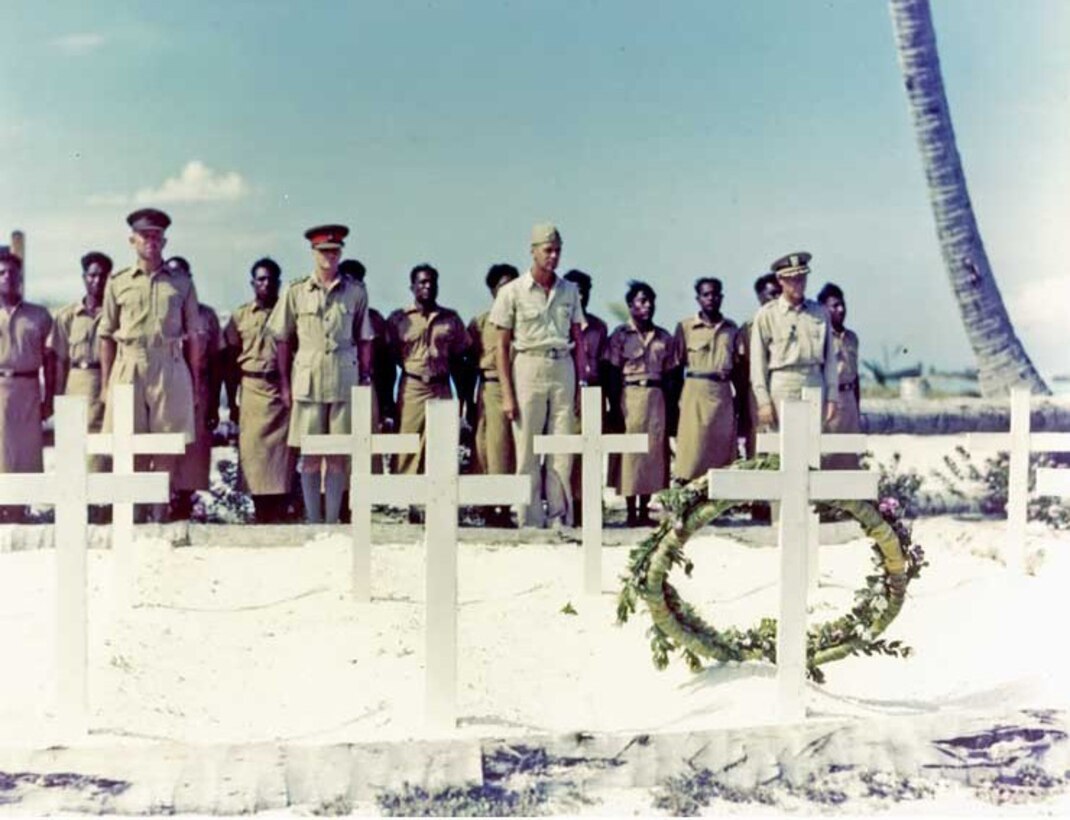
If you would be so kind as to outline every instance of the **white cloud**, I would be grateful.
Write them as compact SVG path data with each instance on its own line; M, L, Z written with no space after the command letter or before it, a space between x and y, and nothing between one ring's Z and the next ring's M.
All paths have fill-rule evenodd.
M178 203L234 201L249 194L249 186L237 171L215 171L200 160L190 160L177 176L168 178L158 187L141 189L131 195L119 194L98 194L88 197L87 204L109 206Z
M1016 329L1031 356L1042 370L1064 374L1070 371L1070 362L1066 354L1066 344L1068 335L1066 309L1070 302L1070 277L1063 275L1052 275L1033 280L1016 290L1008 301L1008 308Z
M52 46L65 54L73 56L80 56L91 53L104 45L107 39L101 34L89 32L67 34L54 38L51 42Z

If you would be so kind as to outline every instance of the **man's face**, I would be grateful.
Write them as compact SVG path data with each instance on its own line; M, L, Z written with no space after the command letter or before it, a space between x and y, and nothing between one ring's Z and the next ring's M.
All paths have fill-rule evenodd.
M341 256L341 248L317 248L312 251L315 264L318 271L329 278L333 278L337 275L337 271Z
M21 292L22 276L17 262L9 260L0 261L0 296L10 300L18 298Z
M279 278L274 276L266 267L258 267L252 272L251 281L255 299L259 302L269 304L277 301L280 285Z
M109 272L103 264L97 261L93 261L83 270L83 280L86 292L94 301L99 303L102 299L104 290L109 276Z
M129 240L134 249L142 268L151 272L156 270L161 266L163 249L166 245L166 238L162 230L140 230L133 233Z
M652 319L655 312L655 301L645 292L641 291L633 297L632 301L629 305L629 311L632 318L637 324L648 324Z
M555 241L532 246L531 253L535 267L545 273L553 273L556 269L559 263L561 255L562 247L560 242Z
M837 331L842 330L847 313L846 303L838 297L834 296L830 296L823 302L829 313L832 325Z
M758 299L761 306L777 298L781 295L782 289L778 281L772 280L766 282L758 293Z
M702 313L709 315L713 315L720 311L723 296L720 290L712 283L702 283L696 296L696 300Z
M514 281L518 276L511 273L509 273L500 277L493 290L493 295L496 297L501 288L510 282Z
M419 271L409 286L416 303L422 306L435 304L437 298L438 288L437 282L433 274L427 271Z
M807 280L807 274L802 275L786 276L777 275L778 281L780 282L784 296L791 305L796 305L802 302L805 297L805 291Z

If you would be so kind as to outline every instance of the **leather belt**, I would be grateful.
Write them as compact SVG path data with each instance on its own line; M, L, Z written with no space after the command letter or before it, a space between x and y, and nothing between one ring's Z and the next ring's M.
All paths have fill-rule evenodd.
M849 382L839 384L839 391L844 392L848 391L852 391L856 388L858 384L858 380L856 379Z
M277 371L259 372L243 370L241 372L242 377L247 378L261 379L271 382L279 381L280 375Z
M623 382L625 387L662 388L663 386L663 381L659 379L638 379L640 380L627 381Z
M429 376L424 376L407 371L403 371L404 376L421 382L428 385L437 384L447 384L449 381L449 375Z
M729 381L729 376L721 373L697 373L688 371L686 374L686 378L700 379L717 382L725 382Z
M70 366L74 369L85 370L98 370L102 368L99 362L93 362L85 361L83 362L72 362Z
M500 378L496 375L490 375L486 372L481 373L481 378L484 383L496 383L500 382Z
M571 356L571 351L566 348L550 348L546 349L518 350L517 355L526 355L554 359L561 359Z
M0 369L0 378L38 378L38 370L24 370Z

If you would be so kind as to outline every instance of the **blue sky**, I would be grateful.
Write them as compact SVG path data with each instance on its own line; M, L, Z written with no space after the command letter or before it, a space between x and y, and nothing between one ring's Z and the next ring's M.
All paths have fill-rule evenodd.
M124 214L142 204L157 204L175 217L168 251L190 258L203 301L227 311L248 298L248 267L260 254L272 255L292 279L310 269L303 229L323 221L342 221L354 228L347 252L366 261L372 302L386 311L407 301L407 272L427 260L442 271L442 301L471 316L488 301L481 277L491 262L525 263L531 222L557 221L566 240L563 267L581 267L596 276L594 311L621 299L628 278L646 278L659 290L658 321L670 327L693 308L691 283L697 275L718 275L726 282L725 312L742 322L755 309L750 283L776 256L800 248L814 253L813 291L829 279L844 286L866 359L906 347L898 362L961 366L972 360L940 259L900 77L887 6L877 0L711 2L380 2L12 2L0 35L0 176L7 194L0 203L0 236L17 227L28 233L28 298L62 304L80 296L77 258L92 247L129 262ZM1064 270L1070 212L1070 4L1061 0L935 0L934 9L945 79L975 209L1000 286L1026 347L1046 374L1070 370L1063 337L1070 282Z

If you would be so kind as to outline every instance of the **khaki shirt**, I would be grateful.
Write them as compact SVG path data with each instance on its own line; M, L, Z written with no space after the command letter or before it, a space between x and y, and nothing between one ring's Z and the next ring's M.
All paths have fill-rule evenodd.
M481 373L488 377L497 377L497 360L496 351L499 333L498 327L489 321L490 310L480 314L471 321L468 326L468 335L473 356Z
M53 326L53 319L48 310L41 306L23 301L13 308L0 307L0 369L25 372L39 370L43 365L47 340Z
M364 284L339 276L327 287L314 274L289 284L269 319L269 331L277 341L296 341L297 346L291 380L292 395L296 400L325 403L349 401L351 388L359 382L359 367L356 341L372 341L374 335L368 316L368 299Z
M586 326L578 288L572 283L556 275L549 294L537 283L530 270L517 279L506 284L499 290L490 313L489 321L500 328L513 331L513 345L518 352L556 349L567 350L572 348L571 325Z
M825 307L812 300L806 299L793 309L782 296L761 307L755 317L751 335L750 351L751 359L750 368L751 384L759 406L772 404L769 389L769 373L779 370L801 370L816 368L822 370L826 388L826 401L838 402L838 385L836 371L836 361L831 340L831 327Z
M589 385L595 385L599 383L598 363L606 357L606 349L608 334L608 327L602 319L592 314L585 314L586 326L583 330L586 354L586 360L583 374Z
M726 379L730 376L737 359L739 329L732 320L724 317L714 324L710 324L706 319L699 315L682 320L677 326L674 337L679 362L684 365L689 373L702 374L719 374Z
M440 306L426 316L418 306L414 305L396 310L387 319L391 351L404 372L423 378L435 378L448 377L450 372L450 359L463 353L469 348L469 339L461 317L453 310Z
M100 366L98 332L102 312L99 308L96 313L91 313L85 306L84 302L79 302L62 307L56 312L52 332L48 341L48 346L55 354L58 360L76 369L87 365Z
M859 341L857 336L851 329L844 329L842 333L832 332L832 340L837 369L837 380L839 385L851 384L858 379L858 363Z
M135 266L121 270L110 277L105 288L98 334L99 338L112 338L118 342L140 342L150 346L160 342L176 342L201 331L196 290L192 279L187 273L174 271L164 267L150 275Z
M673 338L663 327L655 326L644 334L630 321L617 327L609 338L606 346L605 359L615 367L620 368L625 384L640 379L661 379L665 374L678 366L679 362Z
M224 342L227 347L237 351L236 360L240 370L255 373L272 373L276 371L276 343L267 326L268 320L271 315L271 308L260 306L254 301L242 305L233 312L223 332Z

